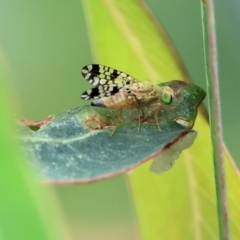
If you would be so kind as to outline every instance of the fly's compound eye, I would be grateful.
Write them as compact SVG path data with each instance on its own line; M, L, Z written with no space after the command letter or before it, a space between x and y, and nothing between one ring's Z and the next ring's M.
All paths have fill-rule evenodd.
M162 94L162 100L165 104L169 104L168 105L172 103L173 96L173 92L172 88L168 87L164 87Z

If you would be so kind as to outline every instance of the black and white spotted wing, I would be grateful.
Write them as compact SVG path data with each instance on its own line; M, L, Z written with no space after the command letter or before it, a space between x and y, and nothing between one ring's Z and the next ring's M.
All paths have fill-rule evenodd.
M89 64L91 65L87 65L82 68L82 74L85 79L95 87L84 92L81 96L81 98L87 100L92 99L96 99L113 95L120 91L122 89L126 88L135 82L137 82L137 80L125 73L109 67L103 65L95 64Z

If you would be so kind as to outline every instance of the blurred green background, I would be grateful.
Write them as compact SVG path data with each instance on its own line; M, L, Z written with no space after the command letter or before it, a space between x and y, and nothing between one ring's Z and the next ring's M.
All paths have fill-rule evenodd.
M80 94L90 86L81 76L80 71L82 66L93 62L90 49L83 9L80 0L64 1L36 1L24 0L20 1L14 0L0 0L0 45L7 61L11 80L8 84L9 89L16 106L16 114L21 118L33 120L40 120L49 115L53 115L86 103L80 100ZM97 183L85 185L63 186L58 186L54 188L75 236L84 239L137 239L137 230L132 203L128 191L124 176L120 176ZM240 69L237 65L240 61L240 31L239 26L240 16L238 12L240 5L239 0L232 0L227 2L221 1L216 2L216 15L219 57L220 85L224 138L225 142L236 162L240 167L240 108L238 104L240 100L239 92L240 86ZM206 89L201 28L200 1L148 0L146 2L172 39L195 83ZM112 50L117 54L116 49Z

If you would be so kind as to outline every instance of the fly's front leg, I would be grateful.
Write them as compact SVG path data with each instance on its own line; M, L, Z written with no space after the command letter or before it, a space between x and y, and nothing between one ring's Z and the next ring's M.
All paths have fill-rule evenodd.
M147 107L151 109L152 109L152 110L148 116L147 114L147 117L145 119L152 117L154 113L155 120L158 128L160 130L161 130L159 124L158 117L157 117L161 108L161 103L159 102L154 102Z

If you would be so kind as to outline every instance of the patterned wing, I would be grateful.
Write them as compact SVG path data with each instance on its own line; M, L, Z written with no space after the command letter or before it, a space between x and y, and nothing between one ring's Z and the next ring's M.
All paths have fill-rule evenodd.
M82 69L82 74L85 79L95 87L85 92L81 95L81 98L86 100L91 99L96 99L104 97L113 95L120 91L121 89L126 88L135 82L137 82L136 79L125 73L106 66L101 65L97 64L93 64L85 66Z

